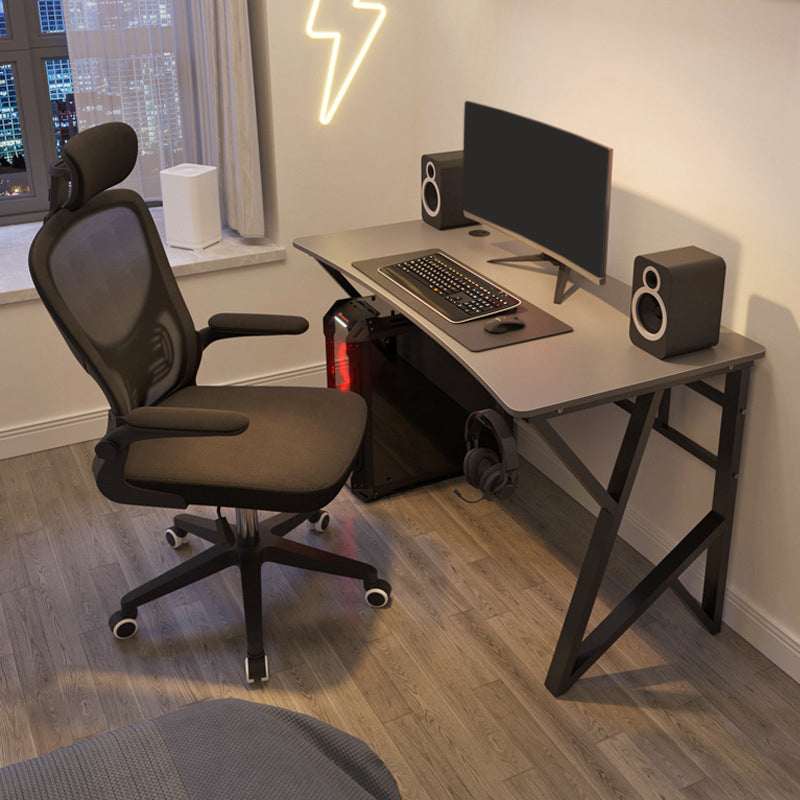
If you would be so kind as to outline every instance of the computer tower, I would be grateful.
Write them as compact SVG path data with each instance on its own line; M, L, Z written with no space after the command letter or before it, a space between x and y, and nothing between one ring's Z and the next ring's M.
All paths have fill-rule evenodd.
M464 429L469 411L494 405L491 395L468 372L439 345L402 315L393 311L385 302L374 297L362 297L342 300L334 304L324 318L328 387L361 393L368 405L367 430L349 482L352 492L364 500L373 500L400 490L461 473L465 449Z

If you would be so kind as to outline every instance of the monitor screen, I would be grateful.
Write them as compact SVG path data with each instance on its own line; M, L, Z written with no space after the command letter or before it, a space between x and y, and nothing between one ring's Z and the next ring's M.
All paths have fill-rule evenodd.
M612 153L610 149L569 132L517 115L467 101L465 108L464 135L463 204L465 216L499 229L524 241L566 267L577 270L600 283L605 277Z

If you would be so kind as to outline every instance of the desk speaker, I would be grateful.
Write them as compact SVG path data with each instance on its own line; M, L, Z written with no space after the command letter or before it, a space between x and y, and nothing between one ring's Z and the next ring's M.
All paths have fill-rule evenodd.
M629 330L631 340L634 344L659 358L666 358L716 345L719 337L725 274L725 263L722 258L695 246L690 246L635 257Z
M421 159L421 191L422 219L429 224L438 229L452 228L475 224L463 216L463 151L452 151L443 153L423 155Z

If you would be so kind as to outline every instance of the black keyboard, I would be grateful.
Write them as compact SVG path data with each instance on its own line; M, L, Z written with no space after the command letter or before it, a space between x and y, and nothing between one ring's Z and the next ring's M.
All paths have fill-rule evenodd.
M394 264L380 267L378 271L405 289L454 324L489 316L505 313L519 305L520 301L501 288L475 273L467 267L441 252L431 252Z

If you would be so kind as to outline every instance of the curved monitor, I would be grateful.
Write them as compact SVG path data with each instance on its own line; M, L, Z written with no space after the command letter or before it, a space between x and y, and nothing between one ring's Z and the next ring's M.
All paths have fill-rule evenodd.
M612 150L574 134L521 116L467 101L465 108L464 131L463 206L466 217L489 225L524 241L545 255L531 255L527 260L548 259L562 267L577 270L597 283L605 280L611 178ZM515 258L496 261L522 260Z

